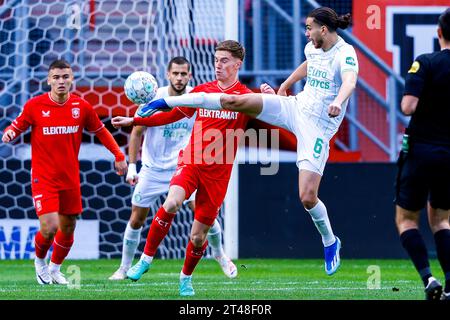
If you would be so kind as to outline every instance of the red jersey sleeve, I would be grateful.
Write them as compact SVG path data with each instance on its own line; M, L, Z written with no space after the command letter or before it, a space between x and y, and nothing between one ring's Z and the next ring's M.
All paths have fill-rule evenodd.
M181 107L177 107L178 110L186 116L184 117L190 118L194 115L197 110L196 108ZM195 87L188 93L190 93L204 92L204 85L200 85Z
M165 125L171 123L175 122L184 118L188 116L178 108L174 108L169 112L160 112L153 115L149 117L144 118L138 117L134 117L133 122L134 125L140 125L150 127ZM194 111L195 113L195 108Z
M117 143L114 139L110 132L104 127L102 128L96 132L96 135L104 146L115 156L116 161L121 161L125 160L125 155L121 152L119 147Z
M92 133L96 133L104 127L104 125L100 120L97 114L93 108L88 102L84 101L83 102L85 110L85 129Z
M196 108L180 107L175 108L186 117L189 118L190 118L194 115L197 110Z
M33 123L32 116L31 112L33 103L34 100L32 99L25 104L23 109L21 113L19 115L11 124L5 131L8 129L11 129L16 132L16 135L21 133L27 130Z

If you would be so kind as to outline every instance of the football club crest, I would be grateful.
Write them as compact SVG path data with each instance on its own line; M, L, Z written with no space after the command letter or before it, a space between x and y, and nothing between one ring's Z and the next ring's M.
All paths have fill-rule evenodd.
M36 203L36 209L38 212L42 210L42 207L41 200L37 200Z
M76 119L80 117L80 109L78 108L72 108L72 114L73 118L75 118Z
M139 203L140 202L142 198L140 194L138 193L136 194L135 194L134 198L135 202Z

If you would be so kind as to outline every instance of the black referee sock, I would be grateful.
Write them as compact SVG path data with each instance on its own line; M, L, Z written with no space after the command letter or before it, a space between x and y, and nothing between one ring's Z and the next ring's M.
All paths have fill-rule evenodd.
M442 269L445 275L445 287L444 291L449 294L450 290L450 229L442 229L435 233L434 236L436 246L437 256L440 263Z
M416 269L419 273L421 277L425 287L426 287L428 283L428 279L432 276L429 262L427 249L424 241L418 229L410 229L400 234L401 243L408 253Z

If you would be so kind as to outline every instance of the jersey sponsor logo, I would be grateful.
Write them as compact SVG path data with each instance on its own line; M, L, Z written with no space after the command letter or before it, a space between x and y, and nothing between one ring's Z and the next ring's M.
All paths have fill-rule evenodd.
M316 79L308 78L307 83L312 87L318 88L319 87L323 89L329 89L330 87L330 82L328 81L321 81Z
M327 77L327 72L316 68L312 66L308 66L308 71L307 73L308 77L317 77L326 79Z
M183 121L184 122L177 122L170 124L165 125L162 134L163 138L169 138L173 140L174 141L179 141L190 133L189 125L187 122Z
M188 123L186 122L177 122L169 124L168 124L164 126L164 129L169 129L167 130L174 129L188 129Z
M408 73L416 73L418 71L420 67L420 63L418 61L414 61L412 65L411 64L411 68L408 71Z
M77 102L72 102L72 105L79 105L81 103Z
M174 141L178 141L185 137L188 133L189 131L184 129L166 130L167 129L163 130L163 138L169 138L173 140Z
M164 125L164 129L162 133L163 138L169 138L173 140L174 141L179 141L188 135L191 131L189 128L189 124L185 121L180 121Z
M356 65L355 61L353 57L346 57L346 64L348 64L352 66L355 66Z
M322 70L320 70L312 66L308 66L307 73L307 82L311 87L325 89L329 89L330 87L330 83L328 79L327 78L327 72ZM323 79L318 79L318 78L322 78Z
M238 116L238 112L229 111L221 110L215 110L199 109L199 116L203 117L220 119L231 120L236 120Z
M72 116L75 120L76 119L80 117L80 108L72 108Z
M42 109L42 117L50 117L50 110L48 111L43 111Z
M61 126L47 127L43 127L43 134L46 135L53 135L70 134L77 133L79 129L79 126L77 125L75 126Z

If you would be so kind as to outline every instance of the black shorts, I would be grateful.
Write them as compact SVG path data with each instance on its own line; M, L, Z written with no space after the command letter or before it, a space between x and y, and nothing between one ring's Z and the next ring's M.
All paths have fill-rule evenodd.
M415 143L407 154L401 152L397 163L398 167L397 179L395 184L396 194L395 203L406 210L414 211L418 211L425 207L428 200L433 208L437 208L446 210L450 209L450 147L419 143Z

